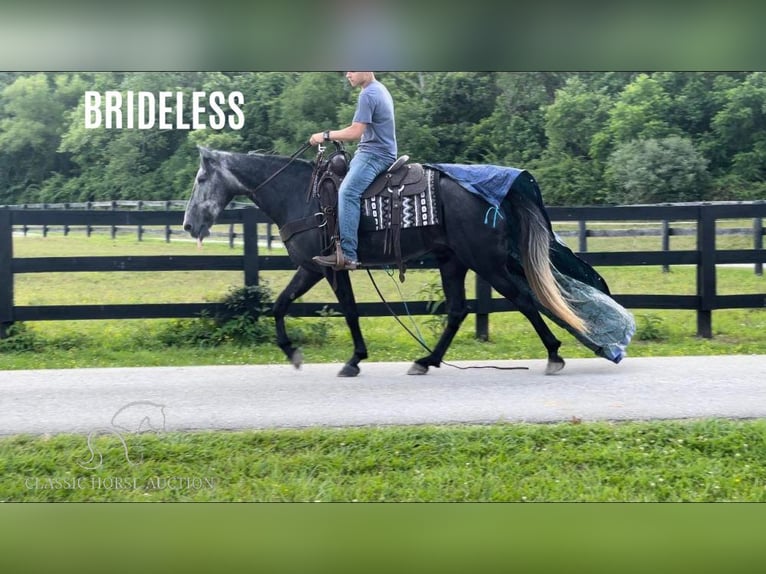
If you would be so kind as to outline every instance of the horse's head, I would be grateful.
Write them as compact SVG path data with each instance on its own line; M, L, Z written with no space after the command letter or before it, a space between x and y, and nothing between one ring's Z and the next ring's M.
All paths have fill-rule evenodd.
M201 245L202 240L210 234L210 229L219 215L233 198L235 193L232 189L232 179L226 167L226 153L199 147L200 165L196 175L191 196L184 215L183 228Z

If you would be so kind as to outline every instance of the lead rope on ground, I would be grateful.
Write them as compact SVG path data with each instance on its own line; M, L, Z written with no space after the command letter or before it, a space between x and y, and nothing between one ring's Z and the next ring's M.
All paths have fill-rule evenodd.
M414 333L399 317L387 301L380 290L369 268L365 269L372 284L379 297L386 308L392 316L409 335L414 339L429 353L433 353L432 349L426 344L410 312L398 286L393 276L393 272L390 273L386 270L387 275L392 279L398 290L406 311L417 333ZM455 365L442 360L441 364L461 370L478 369L517 370L528 370L530 367L504 367L493 365L461 366Z

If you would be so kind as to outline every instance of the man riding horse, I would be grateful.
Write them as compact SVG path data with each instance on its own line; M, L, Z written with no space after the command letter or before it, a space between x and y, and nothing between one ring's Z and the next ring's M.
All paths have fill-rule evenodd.
M357 252L361 196L377 176L388 168L397 158L394 105L391 95L384 85L376 79L373 72L347 72L346 77L352 87L361 87L356 109L351 125L344 129L314 133L308 143L315 145L330 141L359 141L358 147L338 191L338 225L340 236L340 244L332 254L312 258L316 263L339 270L353 270L359 267Z

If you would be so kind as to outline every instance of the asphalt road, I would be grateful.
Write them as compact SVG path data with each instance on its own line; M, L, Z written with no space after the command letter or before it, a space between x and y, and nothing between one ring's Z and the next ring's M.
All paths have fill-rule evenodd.
M708 418L766 418L766 355L739 356L627 358L618 366L600 358L568 360L566 368L555 376L544 376L544 360L456 362L461 366L482 365L525 367L529 370L460 370L445 366L424 376L406 376L408 363L362 363L362 375L354 379L336 378L340 364L307 364L299 371L288 365L127 368L15 371L0 371L0 434L90 433L98 429L140 430L245 429L445 423L491 423L500 421L544 423L577 419L584 421Z

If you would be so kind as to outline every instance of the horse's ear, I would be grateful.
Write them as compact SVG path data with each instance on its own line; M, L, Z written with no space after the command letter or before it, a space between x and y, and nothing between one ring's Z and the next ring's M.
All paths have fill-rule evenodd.
M201 146L197 146L200 154L200 165L205 171L209 171L217 162L213 151L208 148Z

